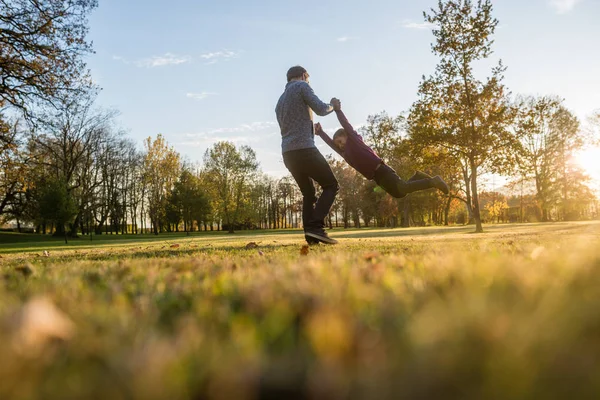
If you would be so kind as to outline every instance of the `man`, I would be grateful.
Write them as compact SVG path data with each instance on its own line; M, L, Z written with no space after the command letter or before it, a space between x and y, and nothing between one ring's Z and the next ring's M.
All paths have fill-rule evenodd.
M287 84L284 92L280 98L276 107L277 119L281 129L283 159L285 164L297 183L303 195L303 219L305 238L309 244L324 243L337 245L337 241L329 237L325 230L325 219L329 213L339 189L338 183L328 163L315 146L314 135L313 111L320 116L325 116L333 112L333 107L323 102L316 96L309 83L309 74L302 66L294 66L287 73ZM322 195L317 199L313 181L317 182L322 188Z

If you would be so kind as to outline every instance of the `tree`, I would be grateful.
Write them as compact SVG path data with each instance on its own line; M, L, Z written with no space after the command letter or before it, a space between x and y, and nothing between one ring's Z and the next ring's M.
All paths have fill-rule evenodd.
M515 121L515 128L521 142L520 154L518 163L520 176L525 180L534 180L535 188L542 221L546 222L549 218L549 209L553 201L553 197L555 193L552 189L554 170L554 156L550 144L552 140L551 133L551 121L554 115L559 109L561 101L553 97L542 97L536 98L531 97L518 100L517 105L518 112Z
M5 214L11 214L15 216L15 209L19 200L19 195L24 193L25 187L24 179L26 174L27 160L23 150L21 140L19 134L19 128L18 123L8 123L0 113L0 135L3 139L0 143L0 217Z
M585 183L589 178L571 161L575 153L582 149L587 141L580 129L579 120L568 110L562 104L562 100L555 97L537 97L531 97L518 100L517 105L518 113L515 122L515 129L521 142L521 147L519 155L518 170L523 181L533 181L541 220L545 222L552 219L552 210L556 207L560 207L561 215L555 217L563 219L575 219L577 207L575 203L581 200L588 199L590 194Z
M588 200L592 197L591 190L584 183L590 180L583 172L572 160L575 154L582 149L585 144L585 139L580 130L580 122L571 112L564 107L560 107L553 116L551 123L551 150L554 155L554 163L553 167L556 172L556 180L557 192L560 193L558 205L560 208L561 214L563 220L572 220L579 219L579 214L577 204Z
M360 228L360 197L356 195L361 193L365 180L361 175L344 161L334 160L330 160L331 168L339 182L340 186L340 190L336 199L336 202L341 212L344 229L350 228L350 222L351 220L356 228Z
M367 121L367 125L361 129L361 133L364 137L365 141L370 145L379 156L386 160L390 160L394 155L395 150L400 140L400 131L406 120L401 116L394 118L390 117L385 111L378 114L368 116Z
M490 77L485 81L478 80L474 74L474 62L488 58L492 53L493 35L499 22L493 17L491 0L479 0L475 4L470 0L439 0L437 9L432 9L430 14L424 13L426 21L434 25L433 33L436 40L432 47L433 52L441 58L433 76L423 79L419 88L419 98L411 108L409 122L411 137L421 143L440 146L445 149L463 165L468 200L471 205L477 233L483 231L481 220L478 191L478 177L483 172L506 172L513 164L512 159L517 142L509 130L513 112L510 106L506 89L502 82L505 68L500 61L493 69Z
M244 203L247 199L250 181L253 175L257 173L259 165L254 151L249 146L241 146L238 150L233 143L224 141L217 143L205 153L204 160L206 172L210 177L210 184L216 195L216 203L224 222L228 229L229 233L233 233L236 225L240 222L240 218L243 211Z
M48 110L43 119L37 124L32 132L30 140L33 156L32 162L42 167L47 175L54 179L59 179L66 182L68 193L74 200L78 208L78 213L70 228L71 236L76 237L82 220L86 214L100 210L101 217L99 227L101 228L114 204L116 180L121 175L121 162L124 142L119 140L120 132L115 132L113 127L117 112L113 110L99 110L94 107L95 95L88 92L62 99L56 103L56 108ZM109 185L111 190L104 190Z
M189 232L194 230L194 221L196 221L199 228L202 222L207 222L207 217L210 212L208 200L201 187L199 178L192 173L188 168L184 167L176 183L169 199L168 216L170 215L169 221L174 224L183 220L185 232Z
M144 156L144 179L148 188L148 212L155 236L162 232L166 216L166 211L167 201L172 191L180 172L180 155L169 145L160 133L154 141L150 136L145 140L144 144L146 152Z
M55 224L57 233L63 233L65 242L67 244L67 233L65 226L72 221L77 213L77 208L73 200L69 195L67 188L67 184L64 180L58 179L54 179L46 182L40 191L39 204L41 217L46 220Z
M92 44L86 41L86 36L89 30L87 16L97 5L97 0L0 0L0 108L7 104L23 111L28 116L32 115L30 105L34 103L52 103L74 92L90 89L91 84L83 57L92 52Z

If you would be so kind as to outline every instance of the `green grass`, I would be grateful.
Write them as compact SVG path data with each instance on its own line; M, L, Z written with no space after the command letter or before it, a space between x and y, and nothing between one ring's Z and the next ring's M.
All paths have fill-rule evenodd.
M371 399L401 398L528 399L598 398L600 391L600 223L565 223L487 227L486 234L471 234L472 227L336 231L331 235L341 240L340 246L311 248L308 255L301 255L302 237L299 232L244 232L233 235L218 233L135 237L105 237L92 243L80 240L65 246L56 241L4 242L0 241L0 399L256 399L260 398ZM69 321L27 317L39 304L54 305ZM248 242L258 242L258 249L245 249Z

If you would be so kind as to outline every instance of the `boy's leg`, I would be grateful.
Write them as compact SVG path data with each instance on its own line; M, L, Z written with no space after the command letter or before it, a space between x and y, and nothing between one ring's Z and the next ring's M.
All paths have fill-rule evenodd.
M410 193L417 191L425 190L436 187L433 178L413 180L408 182L402 180L393 169L386 165L382 165L376 172L375 176L375 180L379 186L380 186L387 192L394 197L399 198L403 198Z
M433 177L421 171L416 171L414 175L407 181L409 182L425 179L430 179Z
M445 181L439 176L433 177L425 173L420 171L416 171L416 173L407 182L413 182L419 180L427 179L431 179L434 187L441 191L448 196L449 192L449 188Z

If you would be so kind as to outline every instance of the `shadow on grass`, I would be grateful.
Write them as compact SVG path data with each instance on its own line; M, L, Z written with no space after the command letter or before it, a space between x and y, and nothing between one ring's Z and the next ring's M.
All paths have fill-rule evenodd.
M230 245L222 246L201 246L193 248L181 248L173 249L169 248L147 249L130 249L126 252L121 249L108 248L104 251L95 249L87 249L91 252L87 252L83 249L72 251L68 253L56 256L45 257L38 253L22 253L22 256L8 261L8 263L17 263L32 260L46 261L54 263L58 261L62 262L79 261L116 261L124 259L132 260L141 259L147 260L154 258L160 259L169 258L174 259L195 257L199 258L204 257L209 257L222 254L226 257L230 257L233 255L246 256L253 255L260 256L259 251L266 254L285 249L294 248L300 248L299 244L269 244L267 245L262 245L257 248L247 249L243 246L234 246Z
M30 240L35 237L50 238L39 235L0 234L0 254L41 253L45 250L52 251L101 251L106 247L106 252L121 253L126 248L156 246L162 243L166 253L175 252L167 247L180 241L181 247L180 251L187 251L187 246L194 245L199 247L190 250L191 252L205 250L208 243L214 250L227 251L241 250L247 242L275 239L279 237L283 240L292 240L292 236L297 236L297 245L304 244L301 230L264 230L260 231L243 231L233 234L222 232L196 232L189 235L185 233L170 233L158 235L110 235L94 236L93 242L85 237L73 240L67 246L59 239L51 240L5 243L3 239L16 236L25 236ZM407 228L382 229L378 228L348 229L350 230L336 229L329 232L342 242L346 239L387 239L396 238L400 239L410 237L416 239L420 237L426 240L435 236L441 236L446 240L463 240L468 237L476 237L474 225L467 226ZM484 234L503 235L566 234L575 232L597 234L600 230L600 222L509 224L484 226ZM232 242L238 242L240 246L232 245ZM149 253L157 253L153 248Z

